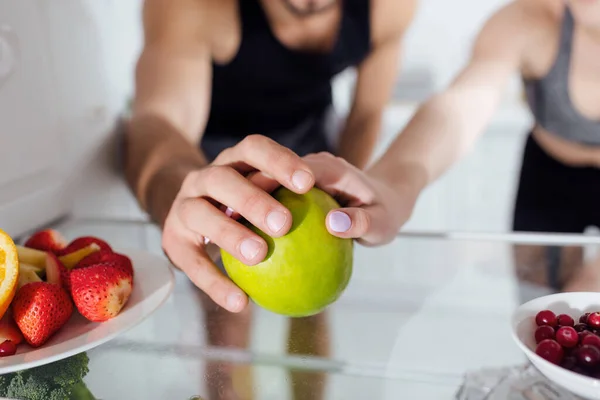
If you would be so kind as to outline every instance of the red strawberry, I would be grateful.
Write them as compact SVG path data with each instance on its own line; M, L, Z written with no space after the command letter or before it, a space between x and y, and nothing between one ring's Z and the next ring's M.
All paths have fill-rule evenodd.
M131 260L126 256L122 254L106 251L100 251L93 253L86 257L77 264L75 268L83 268L88 267L92 265L98 264L113 263L122 268L133 277L134 273L133 266Z
M131 275L124 271L125 270L114 263L106 263L93 265L83 268L74 269L71 273L71 294L79 313L89 320L97 322L104 321L113 318L119 313L130 297L133 287L133 280Z
M81 249L93 243L95 243L100 247L100 251L107 251L112 252L111 246L106 242L98 238L90 236L80 237L74 240L70 243L63 249L62 249L58 255L66 255Z
M46 260L46 278L47 282L55 284L59 284L63 286L67 293L70 294L70 272L59 259L55 254L51 253L47 253Z
M12 316L5 315L0 322L0 344L8 340L12 342L16 345L20 344L23 340L23 336L21 332L13 320Z
M67 243L66 239L57 231L52 229L47 229L34 233L25 243L25 247L31 248L43 251L55 252L55 253L60 251L66 247Z
M62 286L45 282L33 282L25 285L18 291L12 303L14 319L27 342L34 347L38 347L42 345L68 321L73 311L73 305L68 295L62 287Z

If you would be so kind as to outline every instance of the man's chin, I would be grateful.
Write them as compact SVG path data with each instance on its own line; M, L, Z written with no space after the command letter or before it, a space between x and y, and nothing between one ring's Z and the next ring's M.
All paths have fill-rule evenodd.
M298 7L293 1L289 0L283 0L284 5L285 5L289 12L299 17L307 17L321 13L326 11L333 7L337 4L339 0L331 0L323 4L317 4L320 2L310 2L302 7Z

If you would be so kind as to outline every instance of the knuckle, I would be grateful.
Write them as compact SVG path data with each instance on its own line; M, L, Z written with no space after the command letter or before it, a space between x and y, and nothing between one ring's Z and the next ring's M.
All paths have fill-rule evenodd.
M238 226L238 223L232 220L228 219L222 219L221 226L217 229L217 233L213 239L219 246L227 249L228 250L234 249L241 240L242 239L242 235Z
M344 158L339 156L330 155L333 160L339 164L344 165L350 165L348 161Z
M186 199L180 203L178 212L180 220L183 221L187 221L191 219L193 215L196 202L192 199Z
M269 143L270 139L264 136L256 134L252 134L245 137L240 144L240 148L246 152L251 153L256 150L261 148Z
M259 192L254 190L248 194L244 200L244 206L246 215L260 215L261 217L265 214L268 207L268 203L264 196Z
M206 281L206 277L210 275L210 264L202 255L198 254L198 255L194 260L193 264L188 268L184 271L192 281L198 284Z
M222 164L224 160L229 160L231 157L231 155L235 149L230 147L225 149L219 153L215 159L211 164L216 165Z
M181 188L183 189L187 189L193 187L196 183L199 176L200 171L192 171L186 175L182 183Z
M230 178L231 174L233 171L230 167L224 166L213 166L206 169L203 179L207 188L215 187L221 185L225 181Z
M360 210L357 214L357 228L360 234L364 234L369 231L371 227L372 221L370 214L363 210Z

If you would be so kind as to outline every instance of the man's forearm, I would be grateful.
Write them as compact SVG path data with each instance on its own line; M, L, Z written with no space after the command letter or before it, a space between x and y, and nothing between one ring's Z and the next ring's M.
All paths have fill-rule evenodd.
M126 135L125 174L129 185L140 205L150 216L154 222L162 226L185 177L192 171L201 168L207 164L206 160L198 148L191 143L170 124L160 117L152 116L133 117L128 123Z
M353 118L351 115L346 126L340 136L338 155L353 165L360 169L364 169L370 161L376 145L381 125L381 119L380 115L363 118Z

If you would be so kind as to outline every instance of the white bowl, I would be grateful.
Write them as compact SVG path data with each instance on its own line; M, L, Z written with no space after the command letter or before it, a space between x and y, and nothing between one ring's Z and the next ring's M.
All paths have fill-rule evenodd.
M536 344L534 334L536 328L535 317L539 311L548 309L557 314L567 314L574 318L576 323L580 315L586 312L600 311L600 293L578 292L562 293L545 296L529 301L516 309L512 317L512 337L535 367L551 381L574 393L587 399L600 400L600 380L569 371L542 358L535 353Z

